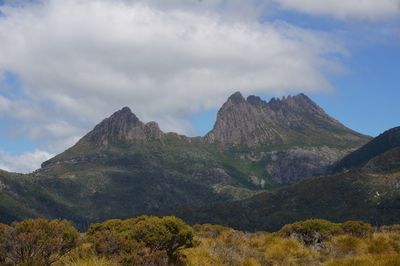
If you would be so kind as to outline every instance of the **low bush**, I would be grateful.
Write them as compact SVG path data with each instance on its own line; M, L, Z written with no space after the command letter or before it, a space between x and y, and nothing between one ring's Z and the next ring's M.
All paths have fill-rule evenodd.
M369 237L373 234L374 230L372 226L370 224L360 221L346 221L348 222L344 222L341 226L343 230L344 233L350 235L357 237Z
M325 220L319 219L312 219L309 220L298 222L284 226L277 234L282 237L291 237L297 239L306 245L311 246L315 246L319 245L328 240L332 237L344 233L340 225Z
M0 237L0 256L4 262L14 265L50 265L57 261L65 254L76 247L79 235L75 228L70 225L68 221L54 220L50 221L42 219L35 219L33 220L27 220L19 222L15 222L10 226L2 226Z
M125 220L112 220L99 224L91 225L86 235L87 242L92 243L97 254L109 258L113 258L123 263L133 265L166 265L177 261L178 257L178 251L183 248L193 247L194 241L194 232L192 228L176 217L168 216L162 218L153 216L141 216L141 217Z

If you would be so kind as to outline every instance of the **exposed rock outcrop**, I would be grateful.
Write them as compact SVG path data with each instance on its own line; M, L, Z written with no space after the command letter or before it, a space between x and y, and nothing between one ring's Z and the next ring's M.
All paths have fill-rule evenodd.
M98 145L107 145L112 142L140 140L141 141L162 139L164 133L159 128L158 124L155 122L150 122L145 124L138 119L127 106L123 108L104 120L83 138L83 141L89 141Z
M213 129L204 137L204 141L210 143L219 143L226 146L233 145L251 147L255 147L275 145L313 145L329 145L334 146L338 145L354 147L358 147L371 138L360 134L347 128L336 120L331 117L321 108L305 95L301 94L280 99L273 98L268 102L264 101L259 97L250 95L246 100L239 92L235 92L227 101L218 112L217 119Z

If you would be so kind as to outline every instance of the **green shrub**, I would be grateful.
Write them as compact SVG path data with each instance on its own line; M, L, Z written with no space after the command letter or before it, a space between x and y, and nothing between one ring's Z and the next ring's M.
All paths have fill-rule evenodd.
M120 220L109 220L99 224L92 224L89 228L86 234L86 240L90 243L92 243L95 251L98 255L109 258L113 258L117 257L119 259L126 258L130 257L134 250L138 249L139 244L128 236L129 232L128 228L124 225L124 221Z
M194 242L194 232L192 228L184 223L183 221L175 217L167 216L161 218L153 216L143 216L132 220L134 226L132 229L131 236L138 242L142 242L153 251L165 251L169 258L174 258L178 249L192 247ZM127 220L129 224L131 221Z
M297 239L306 245L316 245L321 244L329 239L333 236L340 234L343 232L340 225L325 220L319 219L313 219L309 220L298 222L292 224L286 225L279 231L278 230L278 235L285 237L292 237Z
M136 218L125 220L112 220L99 224L91 225L86 235L87 241L93 244L97 254L111 258L113 257L126 264L141 265L163 265L177 260L177 254L180 249L185 248L192 247L194 243L194 232L192 228L176 217L168 216L162 218L153 216L141 216Z
M369 224L361 221L347 221L341 225L342 228L344 233L347 234L357 237L370 237L374 231L373 227Z
M42 219L35 219L33 220L27 220L20 222L14 222L11 226L3 227L0 244L0 255L6 263L10 263L14 265L50 265L76 246L80 234L67 221L55 220L50 221Z

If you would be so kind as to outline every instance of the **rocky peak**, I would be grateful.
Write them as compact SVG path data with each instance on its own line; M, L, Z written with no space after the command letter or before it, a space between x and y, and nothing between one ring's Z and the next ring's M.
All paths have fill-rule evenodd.
M261 106L266 104L267 103L260 98L260 97L252 95L251 95L247 97L247 102L252 105L255 106Z
M84 140L88 140L98 145L106 145L113 142L126 141L141 140L143 141L147 140L158 139L162 137L163 133L159 128L157 123L151 122L146 125L138 119L136 115L131 111L129 107L125 107L111 115L110 117L105 119L83 138Z
M307 96L302 93L295 96L290 96L285 99L284 104L298 111L300 110L303 111L320 115L324 115L328 116L322 108L320 107L313 101Z
M256 146L268 139L273 139L279 141L274 133L269 129L265 127L265 123L266 117L263 113L262 108L263 102L259 97L253 96L249 96L247 100L246 100L239 91L230 96L218 113L216 122L212 131L207 134L204 138L206 142L212 143L217 142L222 144L226 144ZM256 132L262 132L262 134L256 134Z
M120 127L124 127L130 125L134 125L143 124L131 110L129 107L123 107L121 110L117 111L108 118L102 121L98 126L101 127L107 126L113 129L117 129Z
M159 127L158 123L154 121L150 121L152 122L148 122L145 126L147 134L150 138L155 139L160 139L164 134Z
M288 145L291 143L303 143L307 145L311 142L316 142L317 145L327 143L321 143L321 135L329 142L334 143L334 138L346 143L347 142L363 143L369 139L347 128L325 113L326 112L303 93L294 96L290 96L281 98L272 98L268 103L257 96L251 95L245 99L239 91L229 97L227 101L218 112L217 119L213 129L204 138L207 142L214 143L220 143L224 145L242 145L250 147L266 145ZM314 140L309 136L315 136Z
M247 102L240 92L234 92L236 93L232 94L222 106L219 111L219 113L228 112L230 112L235 109L239 109L248 104L247 103Z
M237 104L246 102L245 98L242 95L239 91L233 94L228 98L227 103Z

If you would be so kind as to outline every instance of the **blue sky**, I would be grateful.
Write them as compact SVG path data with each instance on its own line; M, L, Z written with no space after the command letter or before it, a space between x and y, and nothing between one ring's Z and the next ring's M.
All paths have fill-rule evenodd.
M323 5L320 0L230 0L181 1L177 0L90 0L86 1L72 0L16 1L0 0L0 168L20 172L29 172L39 167L41 162L71 146L97 123L123 106L128 106L145 122L155 119L165 131L175 131L189 135L203 135L212 128L219 107L230 94L239 90L246 96L254 93L266 99L304 92L333 116L349 127L362 133L374 136L392 127L399 126L400 74L400 0L326 0Z

